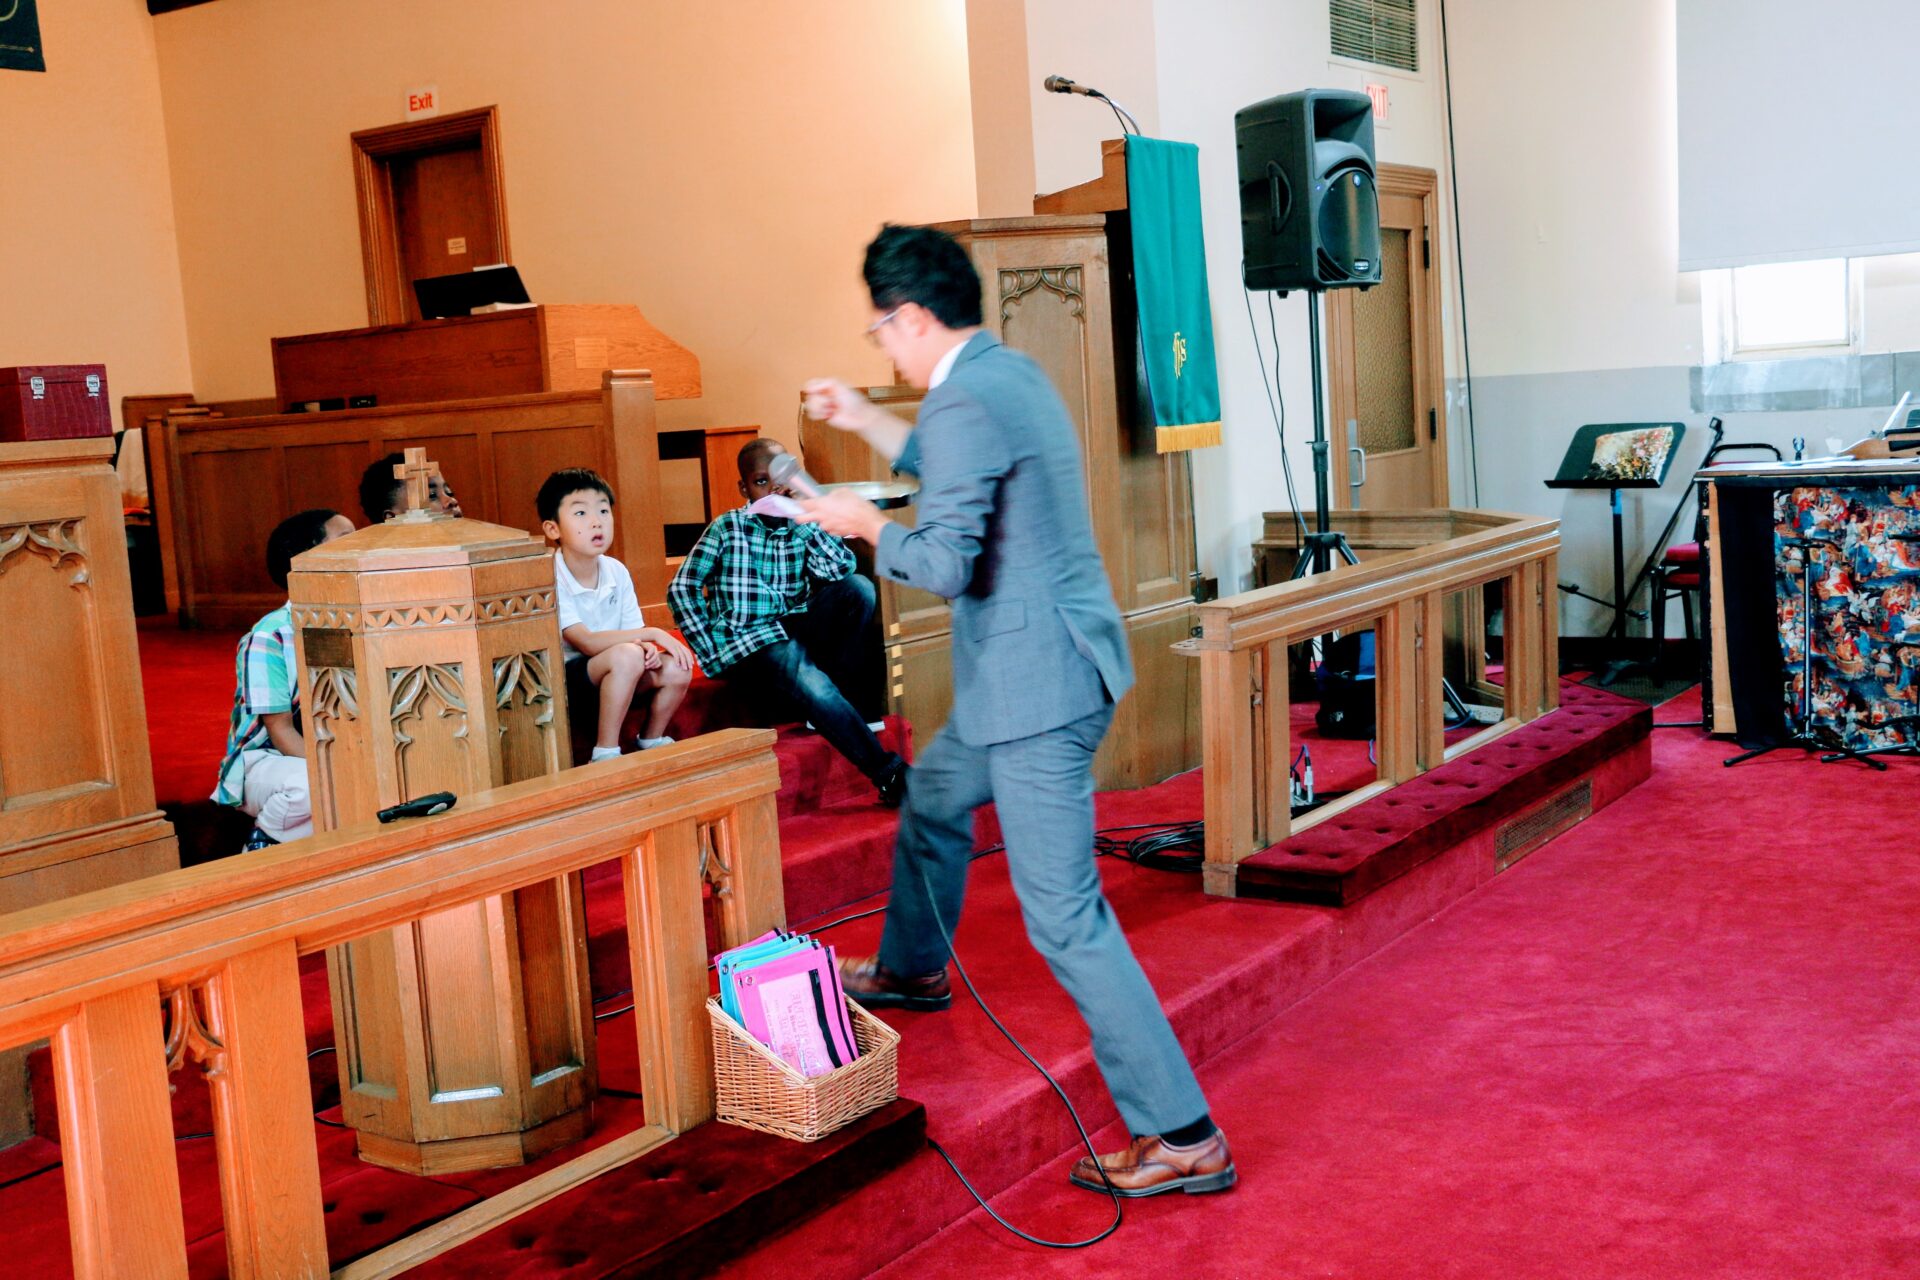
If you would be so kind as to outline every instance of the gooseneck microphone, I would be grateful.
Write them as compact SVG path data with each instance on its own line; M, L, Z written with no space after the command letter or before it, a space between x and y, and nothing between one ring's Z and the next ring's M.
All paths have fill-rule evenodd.
M769 478L777 485L789 488L809 499L816 499L823 496L823 488L803 469L798 457L789 453L780 453L773 458L768 469Z
M1106 103L1113 111L1120 123L1123 133L1140 134L1139 126L1131 114L1100 90L1080 84L1064 76L1050 75L1043 79L1043 88L1046 92L1085 96Z

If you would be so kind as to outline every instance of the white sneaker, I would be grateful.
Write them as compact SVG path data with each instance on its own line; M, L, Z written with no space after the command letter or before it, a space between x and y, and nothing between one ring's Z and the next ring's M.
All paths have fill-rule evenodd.
M654 738L636 738L636 749L642 751L653 748L673 744L676 740L670 736L663 736Z

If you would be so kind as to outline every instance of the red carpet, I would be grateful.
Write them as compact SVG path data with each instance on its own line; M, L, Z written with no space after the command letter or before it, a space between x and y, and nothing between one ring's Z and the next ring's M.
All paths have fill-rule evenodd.
M1916 764L1897 760L1887 776L1782 752L1729 772L1719 762L1731 749L1691 729L1657 733L1655 775L1633 793L1221 1054L1200 1073L1234 1145L1243 1184L1225 1196L1132 1202L1120 1234L1089 1251L1061 1255L1016 1243L976 1212L880 1273L890 1277L1104 1275L1141 1264L1202 1276L1435 1277L1887 1277L1920 1275L1920 1103L1912 1082L1920 1027L1920 849L1910 835ZM1016 1223L1056 1238L1092 1234L1110 1215L1106 1202L1065 1187L1062 1155L995 1201ZM815 1243L804 1229L736 1273L814 1272ZM874 1207L909 1188L903 1172L861 1196ZM1662 708L1661 721L1697 715L1695 693ZM915 1030L902 1059L926 1058ZM847 1234L853 1218L821 1224Z
M1204 899L1189 876L1104 863L1109 893L1232 1135L1246 1182L1229 1197L1133 1205L1117 1239L1078 1255L1046 1254L983 1229L947 1170L930 1152L730 1268L728 1274L866 1275L924 1239L898 1272L1102 1272L1168 1261L1203 1274L1892 1274L1917 1267L1913 1146L1908 1085L1920 879L1892 828L1913 779L1822 769L1784 753L1730 774L1717 766L1724 749L1690 731L1666 731L1656 779L1416 933L1485 876L1469 859L1438 857L1347 911ZM1103 1200L1057 1190L1067 1162L1059 1105L965 998L950 1014L902 1016L902 1093L926 1103L933 1132L1008 1210L1051 1234L1089 1234L1109 1217ZM1071 1008L1026 944L1000 857L979 863L959 947L988 998L1062 1080L1093 1126L1113 1121ZM356 1165L339 1129L322 1132L335 1264L404 1221L428 1221L522 1173L425 1182ZM798 923L885 879L887 815L833 811L831 784L821 783L822 810L781 822L791 912ZM0 1155L0 1211L14 1228L12 1265L63 1275L66 1249L58 1172L6 1186L59 1154L38 1140ZM164 633L220 660L201 682L213 709L201 762L179 762L193 718L169 715L173 762L155 770L200 792L225 732L232 637ZM1101 796L1102 823L1199 818L1198 774L1147 791ZM197 1274L218 1274L217 1199L192 1197L188 1213ZM628 1026L624 1016L601 1024L606 1084L632 1089ZM1797 788L1849 788L1815 836ZM208 1142L181 1142L188 1182L211 1191ZM863 919L829 934L844 951L871 948L878 919ZM189 684L150 673L150 707L174 710ZM565 1223L587 1239L629 1212L610 1204ZM631 1107L609 1097L604 1133Z

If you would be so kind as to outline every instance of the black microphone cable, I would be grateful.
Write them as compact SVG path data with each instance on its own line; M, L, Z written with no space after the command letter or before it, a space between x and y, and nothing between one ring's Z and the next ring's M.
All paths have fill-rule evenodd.
M1118 1230L1124 1220L1121 1198L1112 1183L1073 1104L1057 1081L1025 1048L983 1000L960 958L950 932L940 914L922 858L915 856L914 865L932 915L951 956L955 968L975 1003L1004 1038L1046 1082L1063 1104L1111 1199L1114 1210L1113 1220L1096 1235L1077 1241L1055 1241L1033 1235L1011 1224L993 1209L970 1182L949 1153L930 1135L927 1140L929 1145L943 1160L978 1206L1005 1230L1025 1241L1042 1247L1065 1250L1086 1248L1101 1242Z

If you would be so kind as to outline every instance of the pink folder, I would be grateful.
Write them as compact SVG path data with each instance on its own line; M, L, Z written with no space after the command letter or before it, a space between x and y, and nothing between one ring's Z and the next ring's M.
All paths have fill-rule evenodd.
M744 1028L804 1076L818 1076L853 1061L858 1055L830 947L818 947L783 956L734 974Z

